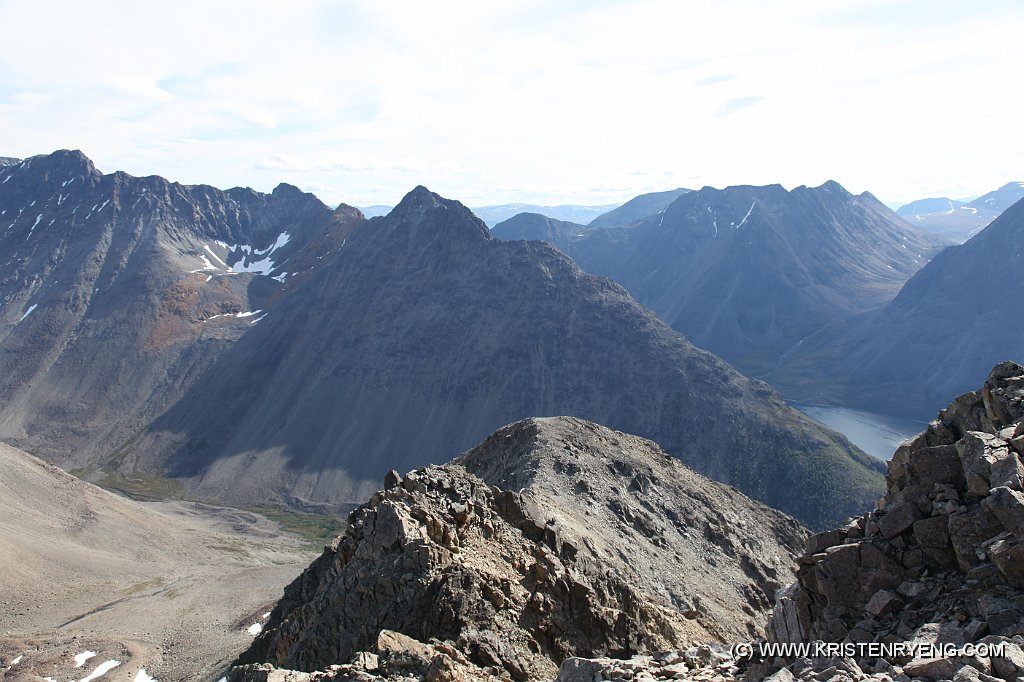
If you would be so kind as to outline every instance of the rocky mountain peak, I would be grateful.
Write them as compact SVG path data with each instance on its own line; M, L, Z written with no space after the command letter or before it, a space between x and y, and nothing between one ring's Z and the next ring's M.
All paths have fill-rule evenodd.
M365 219L365 216L361 210L353 206L341 202L333 211L333 215L337 218L346 218L360 220Z
M78 150L59 150L49 154L36 156L22 160L10 159L11 163L0 164L0 183L7 186L3 188L8 196L27 191L38 191L38 187L48 187L50 191L63 190L63 194L81 190L83 180L89 185L96 183L102 176L90 159ZM77 186L67 189L78 180Z
M494 226L491 230L491 235L499 239L538 241L544 241L551 245L564 250L565 244L584 235L592 229L588 226L554 219L538 213L524 212L516 215Z
M90 158L79 150L59 150L49 154L32 157L22 162L23 166L32 168L35 172L44 172L56 177L63 176L67 179L74 177L88 177L101 175Z
M850 192L837 181L829 179L817 188L816 189L829 192L835 192L840 194L845 197L852 196Z
M390 239L400 239L411 245L448 244L486 240L490 239L490 233L486 225L465 206L458 201L446 199L432 192L423 186L417 186L405 196L402 200L385 218L385 228L380 232L390 235Z
M295 186L288 183L279 183L272 191L272 195L276 197L301 196L313 196L308 193Z
M499 430L485 441L452 462L495 486L528 493L565 537L600 564L615 565L653 599L670 603L725 639L750 635L760 617L749 618L739 613L766 613L781 576L789 573L791 558L803 545L806 531L794 520L698 474L650 441L571 416L524 419ZM716 580L707 581L701 564L673 561L674 555L715 556ZM705 529L699 537L690 533L695 527Z

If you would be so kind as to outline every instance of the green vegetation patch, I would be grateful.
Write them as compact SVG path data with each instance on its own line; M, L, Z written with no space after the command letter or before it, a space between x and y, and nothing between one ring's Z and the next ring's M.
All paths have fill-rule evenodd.
M344 532L348 525L344 518L337 516L304 513L273 506L262 505L242 507L242 509L261 515L280 524L282 530L301 536L313 544L326 544L334 537Z
M335 536L344 532L347 526L346 520L338 516L299 512L271 505L233 507L261 515L278 523L283 531L297 535L313 545L324 545ZM160 476L138 473L127 475L116 473L105 473L105 477L97 483L100 487L137 501L150 502L176 500L213 504L217 506L228 506L187 496L181 483L175 479ZM83 475L90 472L82 470L74 475Z
M96 483L103 488L135 500L148 502L172 500L187 500L182 484L177 480L159 476L137 473L126 475L118 473L106 473L105 478Z

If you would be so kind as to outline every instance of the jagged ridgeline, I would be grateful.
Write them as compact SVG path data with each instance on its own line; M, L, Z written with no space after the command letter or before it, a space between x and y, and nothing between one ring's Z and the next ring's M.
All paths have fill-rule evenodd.
M360 216L355 211L332 211L314 197L283 183L269 196L246 189L219 190L208 186L185 186L156 177L136 178L121 172L104 175L80 152L62 151L0 167L0 432L4 439L70 469L104 466L134 468L134 450L125 447L154 418L171 406L219 354L247 330L318 263L311 254L327 252L343 241L346 223Z
M778 185L710 188L659 197L664 204L640 202L658 209L629 225L611 220L612 224L575 226L530 216L518 216L494 227L495 236L504 239L543 239L570 255L587 272L609 276L697 345L719 355L744 372L757 377L777 367L778 363L824 325L862 313L892 299L904 282L947 243L940 238L923 234L906 223L869 193L854 195L832 180L817 188L799 187L789 191Z
M768 385L745 378L715 356L695 348L614 283L582 272L568 257L540 243L500 242L464 206L417 187L387 217L368 220L344 205L333 212L311 196L284 185L271 194L178 185L161 179L101 174L79 153L61 152L0 168L0 211L7 224L0 236L6 258L0 337L0 436L91 477L169 474L190 496L241 504L272 502L333 507L361 502L375 490L383 473L447 460L501 426L529 416L572 414L652 439L695 469L820 528L869 507L883 488L878 465L838 435L790 409Z

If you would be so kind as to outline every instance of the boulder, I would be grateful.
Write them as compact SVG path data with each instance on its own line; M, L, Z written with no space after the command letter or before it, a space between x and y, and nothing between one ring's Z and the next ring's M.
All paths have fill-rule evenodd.
M962 570L967 571L980 564L984 557L979 555L979 548L985 542L1003 532L1003 526L995 515L980 505L973 505L966 509L948 516L948 531L958 564Z
M599 661L576 657L572 657L563 661L560 666L557 673L556 682L592 682L603 678L601 673L605 669L605 665Z
M1015 453L1011 452L1004 440L990 434L981 432L969 432L955 444L960 455L968 493L980 497L986 496L993 486L992 479L994 473L1001 478L1012 478L1020 463ZM994 485L1006 485L1001 479ZM1017 487L1021 486L1018 480Z
M948 525L948 520L945 514L921 519L913 523L914 536L919 546L926 557L939 566L948 568L958 564L949 538Z
M1009 584L1024 589L1024 541L1011 536L996 541L988 546L987 551L993 563Z
M982 505L1000 520L1007 531L1024 535L1024 493L1002 486L993 489L988 497L983 500Z
M1005 680L1015 680L1024 675L1024 650L1015 642L1004 640L998 643L1003 644L1003 655L999 656L992 656L991 659L993 670L997 675Z
M961 666L951 659L943 658L928 658L926 659L915 659L903 667L903 673L913 678L924 678L936 681L951 680Z
M883 537L891 538L903 532L912 526L923 514L915 502L907 501L897 504L885 510L885 514L878 518L878 525Z
M903 604L903 602L896 593L889 590L880 590L874 594L865 607L865 611L877 617L886 615L899 609Z
M949 484L959 491L966 490L966 482L962 463L959 452L955 445L939 445L941 446L927 447L910 453L907 463L907 481L909 485L922 484L930 485L937 484Z

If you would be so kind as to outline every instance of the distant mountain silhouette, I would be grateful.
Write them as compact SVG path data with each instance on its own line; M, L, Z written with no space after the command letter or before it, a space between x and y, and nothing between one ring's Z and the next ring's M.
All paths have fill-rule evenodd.
M521 213L494 226L490 232L493 237L504 240L522 240L543 241L563 251L568 251L574 241L583 236L591 230L589 226L565 221L561 221L536 213Z
M1014 203L1024 197L1024 182L1011 182L970 202L957 201L945 197L919 200L899 208L898 214L923 231L940 235L956 243L962 243L977 233Z
M688 189L678 188L673 190L643 194L635 197L621 206L599 216L587 224L589 228L612 227L630 225L657 213L665 208L681 195L693 191Z
M585 224L610 210L616 208L619 204L587 205L558 205L552 206L514 203L510 204L471 207L472 212L490 227L521 213L537 213L556 220Z

